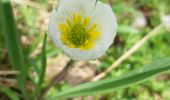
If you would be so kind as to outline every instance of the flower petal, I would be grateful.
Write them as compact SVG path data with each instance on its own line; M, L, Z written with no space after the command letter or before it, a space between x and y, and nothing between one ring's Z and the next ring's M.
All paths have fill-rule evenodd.
M87 15L86 16L91 14L91 13L95 7L96 1L97 0L60 0L60 5L64 7L64 8L67 12L72 14L75 13L79 13L83 15Z
M117 24L115 16L110 6L99 1L98 0L96 7L96 8L93 15L94 15L93 18L92 18L95 23L97 23L97 24L99 28L98 28L100 32L100 36L101 34L99 41L101 42L96 41L98 42L96 46L97 49L101 49L99 50L98 51L98 55L95 56L99 56L105 53L106 51L110 46L112 44L117 32Z
M71 59L76 60L91 60L95 59L104 54L109 47L111 45L116 34L117 26L116 20L114 15L110 7L107 5L100 2L97 2L96 8L94 10L93 6L95 5L96 0L66 0L62 0L62 1L57 13L55 12L57 11L53 10L53 13L50 19L49 28L49 32L50 36L57 46L61 48ZM94 15L92 19L99 25L101 34L101 38L93 45L95 45L93 49L87 50L83 50L76 48L72 48L68 47L61 42L60 37L60 33L58 29L57 30L56 25L67 19L66 17L68 17L63 9L67 9L68 11L72 13L80 11L81 12L83 12L79 10L82 9L84 10L84 14L89 14L90 16ZM92 1L95 3L93 5ZM93 14L91 13L92 11L93 13ZM90 5L92 6L89 6Z
M98 22L96 23L98 24L100 28L99 28L101 33L101 37L99 41L97 41L94 48L90 50L86 50L86 51L78 49L72 49L65 47L64 48L64 52L71 58L75 60L92 60L97 58L104 54L109 47L112 43L116 34L117 28L117 24L116 19L114 15L110 6L106 4L100 3L102 2L97 2L96 8L93 14L94 14L93 19L94 22Z
M101 33L101 39L103 43L103 44L107 44L106 48L107 46L108 48L113 41L117 31L117 24L115 16L110 6L99 1L98 0L95 11L94 12L93 20L96 24L97 23L98 26Z
M57 13L55 9L53 9L52 14L49 21L48 32L50 37L54 42L57 46L61 48L62 46L62 44L59 37L60 37L60 33L58 29L57 28L56 20L57 18Z

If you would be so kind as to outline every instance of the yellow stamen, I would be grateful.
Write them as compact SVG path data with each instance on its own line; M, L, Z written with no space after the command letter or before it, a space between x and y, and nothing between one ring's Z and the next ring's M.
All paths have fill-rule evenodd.
M73 14L73 20L74 24L77 23L77 15L75 14Z
M70 48L79 48L81 50L89 50L93 48L94 48L96 39L98 39L101 34L97 29L97 27L98 27L96 23L92 24L90 28L88 27L90 24L90 17L88 16L84 18L78 13L77 13L73 14L73 15L71 19L67 18L64 23L59 24L59 26L58 26L61 33L60 38L63 44L64 44Z
M88 50L94 47L94 43L92 42L88 42L88 43L81 47L80 49L83 50Z
M75 48L77 47L73 44L69 44L69 47L71 48Z
M90 17L89 16L85 18L83 24L86 28L87 26L88 25L90 21Z
M82 16L79 14L74 14L73 17L73 22L76 23L82 23Z
M79 14L77 14L77 21L78 23L82 23L82 16Z
M89 38L90 40L94 40L98 38L99 37L101 33L96 31L97 32L89 32L88 35L89 33Z
M68 45L69 44L70 44L67 38L67 35L66 34L62 34L61 33L60 38L64 43Z
M89 32L95 31L96 27L97 29L97 24L93 24L89 30Z
M71 23L69 19L67 17L66 21L69 26L71 26Z
M61 23L63 24L59 24L59 28L61 32L62 30L63 33L67 33L69 31L69 27L65 24Z

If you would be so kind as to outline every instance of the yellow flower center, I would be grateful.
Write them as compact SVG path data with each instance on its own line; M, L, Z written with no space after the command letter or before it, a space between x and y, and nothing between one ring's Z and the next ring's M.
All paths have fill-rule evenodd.
M99 38L100 34L100 33L101 32L97 31L98 27L96 23L95 23L91 25L90 24L90 17L88 16L84 18L79 14L73 14L72 18L70 20L68 17L64 23L60 23L59 26L58 26L61 33L60 38L63 43L64 44L69 47L72 48L78 48L82 50L88 50L92 49L95 45L95 41Z

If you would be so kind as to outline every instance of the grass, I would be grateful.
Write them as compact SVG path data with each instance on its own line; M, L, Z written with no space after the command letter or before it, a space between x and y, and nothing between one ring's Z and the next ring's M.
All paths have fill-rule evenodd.
M0 70L5 70L3 69L11 70L13 65L13 68L21 72L17 78L19 83L19 88L13 87L12 91L15 91L14 95L23 95L19 98L27 97L27 92L33 91L36 89L31 90L25 87L27 85L26 82L33 84L37 84L36 95L41 89L39 88L46 86L48 83L48 81L43 82L43 77L40 78L40 76L44 76L43 70L45 69L45 60L42 60L42 55L41 51L42 43L44 37L44 33L47 33L47 29L48 21L52 7L52 2L45 0L40 0L25 2L21 3L13 2L13 12L12 11L10 3L2 3L2 1L9 1L7 0L1 0L1 5L7 4L4 6L0 6L1 17L0 24L0 65ZM169 0L128 0L99 0L105 2L111 5L114 12L117 17L117 20L119 25L118 34L116 38L114 43L107 52L105 56L104 56L99 59L100 63L99 67L97 67L97 74L103 71L114 62L125 52L130 48L138 41L157 26L160 24L163 16L170 13L169 7L170 3ZM144 99L151 100L159 99L164 100L169 100L170 89L169 72L165 73L139 84L135 84L126 88L122 89L118 89L114 91L107 94L99 95L92 95L97 100L103 98L106 100L133 100L131 99L142 100ZM117 68L105 77L108 78L113 78L135 69L137 69L141 66L154 61L158 59L170 56L170 46L169 48L170 40L170 35L168 31L162 31L163 34L160 34L153 38L142 46L135 54L131 56L123 63ZM47 39L46 56L48 61L47 66L58 63L50 59L55 59L61 54L61 50L54 45L48 37ZM48 96L53 96L53 94L70 86L67 82L64 82L50 91L49 90ZM135 19L141 17L146 20L146 24L142 26L140 22L134 27ZM1 97L11 98L0 90L0 98L2 93L4 95ZM12 14L14 13L15 17L13 19ZM35 75L32 73L34 72L38 73ZM9 75L5 77L11 78ZM2 34L4 32L9 34ZM36 86L36 85L31 85L32 87ZM59 2L56 0L56 4ZM12 78L16 78L13 75ZM9 91L5 88L4 90ZM22 90L22 94L20 93ZM1 85L1 79L0 82Z
M1 7L1 12L2 16L1 14L2 29L2 33L6 33L2 35L4 35L5 44L9 55L9 56L11 63L14 69L20 71L20 75L17 76L18 84L18 86L21 90L22 91L25 98L29 98L27 93L26 90L26 83L27 71L28 71L24 64L24 62L23 53L20 45L18 39L19 41L19 35L16 29L16 25L14 20L13 15L12 7L9 0L2 0ZM17 60L16 58L17 56Z

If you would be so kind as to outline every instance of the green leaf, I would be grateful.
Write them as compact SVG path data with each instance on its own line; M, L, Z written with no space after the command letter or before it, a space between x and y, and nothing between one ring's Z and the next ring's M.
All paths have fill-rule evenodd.
M10 60L12 65L14 69L19 71L21 73L17 76L18 84L18 85L23 94L26 100L27 98L28 100L28 94L26 90L26 84L27 72L27 68L24 67L24 59L22 50L21 46L19 42L19 35L17 31L15 22L13 14L12 6L11 5L10 0L1 0L0 3L0 18L2 33L4 37L5 43L6 48L7 48Z
M19 98L15 92L6 87L1 87L0 85L0 92L1 92L7 95L10 99L11 100L19 100Z
M42 84L44 79L46 67L47 63L46 65L46 46L47 38L47 34L45 34L43 42L42 53L42 58L41 62L42 60L41 65L41 70L40 71L38 84L36 85L36 89L35 96L39 96L38 95L40 92L42 88Z
M61 92L60 92L50 99L56 100L54 99L61 98L65 98L81 96L92 95L94 94L105 93L113 91L116 89L124 87L126 87L135 83L138 83L149 78L151 78L150 77L165 71L170 70L170 56L169 58L165 58L154 62L150 64L144 66L140 68L129 72L124 74L121 76L98 81L99 82L93 82L87 83L71 88L65 90Z

